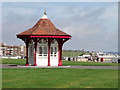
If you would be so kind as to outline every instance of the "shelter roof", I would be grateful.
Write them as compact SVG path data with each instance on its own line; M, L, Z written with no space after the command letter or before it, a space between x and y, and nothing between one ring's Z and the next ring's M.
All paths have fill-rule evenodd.
M44 13L43 17L31 28L21 33L17 34L18 38L20 36L67 36L72 37L70 35L60 30L54 26L54 25L46 15L46 13Z

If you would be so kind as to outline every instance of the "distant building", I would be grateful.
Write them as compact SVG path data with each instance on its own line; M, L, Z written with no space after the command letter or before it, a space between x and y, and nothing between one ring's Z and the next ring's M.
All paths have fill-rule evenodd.
M20 56L26 56L26 46L24 45L20 45Z
M0 43L0 56L25 56L26 52L26 47L23 45L18 46L16 45L7 45L3 43Z

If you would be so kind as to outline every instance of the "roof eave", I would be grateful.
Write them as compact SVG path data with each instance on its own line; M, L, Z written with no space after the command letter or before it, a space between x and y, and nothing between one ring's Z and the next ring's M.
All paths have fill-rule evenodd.
M69 38L70 40L71 36L69 35L18 35L20 34L16 35L18 39L19 38L38 38L36 37L41 38Z

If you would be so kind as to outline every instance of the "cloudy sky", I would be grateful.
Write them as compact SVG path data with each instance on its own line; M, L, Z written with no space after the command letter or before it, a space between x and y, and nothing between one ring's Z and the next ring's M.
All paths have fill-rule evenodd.
M74 50L78 49L78 50L82 49L94 51L117 51L118 49L118 3L116 2L65 2L44 2L46 3L40 2L7 2L2 3L2 42L11 45L17 45L24 44L23 41L17 38L16 35L17 34L26 30L30 28L42 17L44 12L45 7L47 11L47 15L56 27L69 34L72 36L72 39L66 42L64 45L63 49L70 49Z

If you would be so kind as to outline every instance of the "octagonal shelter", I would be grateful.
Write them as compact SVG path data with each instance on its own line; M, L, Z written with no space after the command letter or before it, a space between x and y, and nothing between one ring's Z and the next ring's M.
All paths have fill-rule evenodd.
M17 34L17 38L19 38L23 40L25 42L26 46L26 65L43 66L62 66L62 47L64 43L65 42L71 38L71 36L62 31L55 27L48 17L47 16L45 11L43 17L41 17L41 19L31 28L19 34Z

